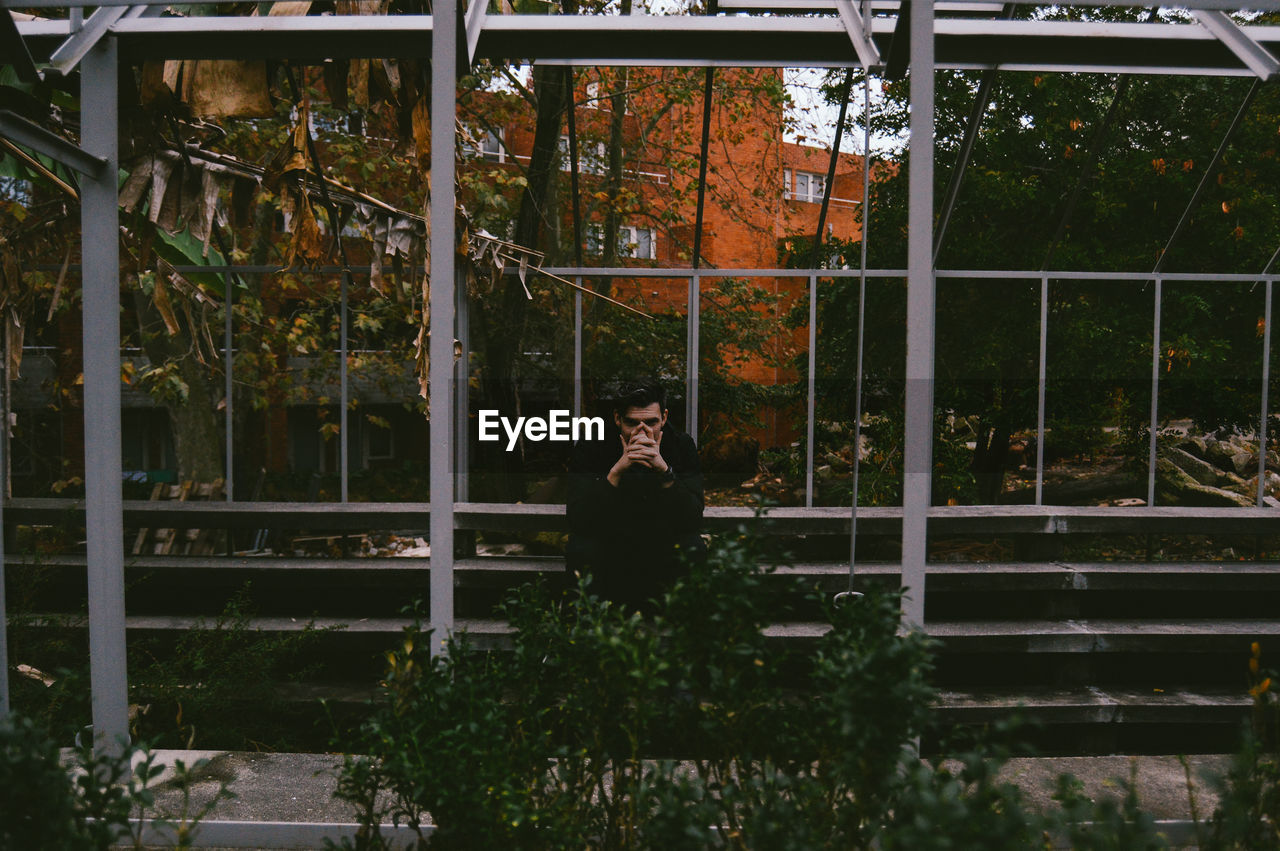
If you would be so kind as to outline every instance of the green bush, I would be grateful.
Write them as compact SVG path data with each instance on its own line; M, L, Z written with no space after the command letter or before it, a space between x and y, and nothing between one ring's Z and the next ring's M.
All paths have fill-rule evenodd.
M512 651L481 652L461 638L448 639L444 655L430 656L431 635L415 625L392 653L381 699L365 730L365 756L346 759L338 794L361 810L362 833L345 848L386 848L376 826L385 818L422 830L429 821L436 825L431 848L517 847L698 848L716 846L778 849L920 847L921 825L969 825L967 836L1011 837L1002 847L1015 847L1044 828L1017 804L1017 790L997 783L978 755L959 776L920 763L913 746L929 722L931 640L918 632L898 633L899 595L876 592L843 607L826 604L814 593L795 586L786 593L796 606L824 606L832 628L805 651L788 650L763 634L778 612L778 580L761 574L753 546L735 539L719 544L706 566L694 567L649 618L592 597L589 583L559 598L540 588L527 588L506 605L515 638Z
M146 745L120 747L117 753L95 753L88 748L74 752L65 764L52 737L36 721L15 713L0 719L0 848L47 851L76 851L127 846L142 849L141 829L131 819L152 818L156 826L172 836L174 848L190 848L199 824L220 801L233 796L224 784L200 807L193 806L190 787L207 760L199 760L190 767L175 759L172 784L182 792L177 810L158 809L149 784L164 771Z
M386 849L377 827L386 820L412 826L432 849L466 848L863 849L1033 848L1136 849L1166 847L1156 823L1140 806L1133 777L1120 783L1122 797L1092 800L1073 777L1061 776L1051 813L1028 807L1017 787L999 779L1009 749L982 742L922 760L915 743L929 734L934 691L930 685L932 640L918 631L899 631L899 594L880 591L838 606L797 585L779 591L780 577L767 577L754 546L740 539L724 541L663 599L652 617L628 611L593 597L589 583L558 597L537 586L521 590L505 607L514 632L511 650L485 652L456 637L432 658L430 633L415 624L391 653L383 691L363 732L363 756L346 758L337 794L357 807L361 831L343 849ZM1270 696L1270 673L1259 667L1256 647L1251 669L1258 732L1220 788L1223 802L1210 820L1196 822L1201 848L1279 848L1280 774L1275 757L1276 712ZM765 638L764 627L801 609L822 606L831 628L803 650ZM1017 740L1016 724L993 731L989 741ZM1187 778L1194 816L1195 785Z

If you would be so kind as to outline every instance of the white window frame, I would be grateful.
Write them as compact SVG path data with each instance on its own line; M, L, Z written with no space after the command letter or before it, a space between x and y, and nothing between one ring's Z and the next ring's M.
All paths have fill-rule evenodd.
M826 174L788 169L784 169L784 199L813 203L821 202L824 193L826 182Z
M607 167L607 158L605 142L601 141L593 144L587 142L579 154L579 174L605 175ZM567 172L571 171L572 163L569 152L569 137L561 134L558 148L561 158L561 170Z
M471 144L467 141L467 137L461 134L459 138L461 153L464 158L481 159L490 162L503 163L507 162L504 128L498 128L496 133L491 131L475 127L468 126L468 134L477 144Z
M657 260L657 230L653 227L630 225L620 225L618 233L618 257L653 260ZM602 256L603 234L603 224L596 222L591 222L587 224L586 241L587 253L597 256ZM643 253L645 244L641 237L647 237L647 252Z

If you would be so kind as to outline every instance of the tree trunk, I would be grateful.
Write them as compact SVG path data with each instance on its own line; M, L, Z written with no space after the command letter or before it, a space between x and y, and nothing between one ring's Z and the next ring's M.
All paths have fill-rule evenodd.
M521 199L514 236L516 244L537 249L542 247L548 228L559 214L555 201L561 129L569 93L561 67L534 64L533 89L537 98L535 133L527 177L527 185ZM471 327L487 374L480 387L480 407L497 410L510 417L517 411L517 365L523 346L525 320L530 304L519 276L507 275L491 304L477 299L472 305L476 320ZM523 466L518 452L506 452L502 441L475 444L478 467L485 473L474 478L474 498L507 501L524 498ZM546 246L548 256L554 255L554 246Z
M971 469L975 477L980 504L998 504L1002 493L1004 476L1010 444L1010 433L1007 426L982 424L978 430L976 447Z
M167 408L180 479L207 482L223 477L223 439L216 406L220 397L207 368L195 359L190 329L183 328L178 335L171 337L163 331L154 334L152 329L163 328L163 321L148 296L139 289L134 289L134 302L140 329L141 345L152 365L158 366L172 361L178 363L178 375L187 387L186 400L164 399L163 404Z

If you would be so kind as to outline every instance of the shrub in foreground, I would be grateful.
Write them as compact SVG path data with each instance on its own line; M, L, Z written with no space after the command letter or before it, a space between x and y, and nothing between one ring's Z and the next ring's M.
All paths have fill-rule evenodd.
M1061 778L1057 796L1061 808L1046 814L1027 807L1018 788L998 779L1005 751L982 746L926 762L914 746L926 732L936 694L930 686L932 641L919 632L899 633L899 595L880 591L839 606L761 572L751 546L739 540L723 543L661 602L655 615L642 616L597 599L586 582L565 596L527 587L507 603L505 613L514 630L511 649L485 652L460 637L447 639L444 654L431 657L431 634L415 624L391 653L381 695L364 729L363 756L346 758L337 793L358 808L361 831L344 849L388 848L377 827L388 820L411 826L432 849L655 848L847 849L1044 848L1063 841L1082 849L1163 847L1165 842L1129 784L1121 801L1090 800L1072 777ZM1275 782L1257 759L1225 785L1240 798L1204 826L1202 846L1224 848L1258 848L1245 826L1261 823L1274 840ZM801 607L823 607L830 629L800 650L763 634L786 599Z

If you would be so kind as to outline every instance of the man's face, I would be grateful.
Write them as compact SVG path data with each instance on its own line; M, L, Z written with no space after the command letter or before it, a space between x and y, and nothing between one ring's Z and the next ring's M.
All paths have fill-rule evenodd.
M632 406L628 408L621 414L615 412L615 422L625 441L629 442L637 432L647 432L648 436L656 440L667 419L667 411L663 409L655 402L643 407Z

